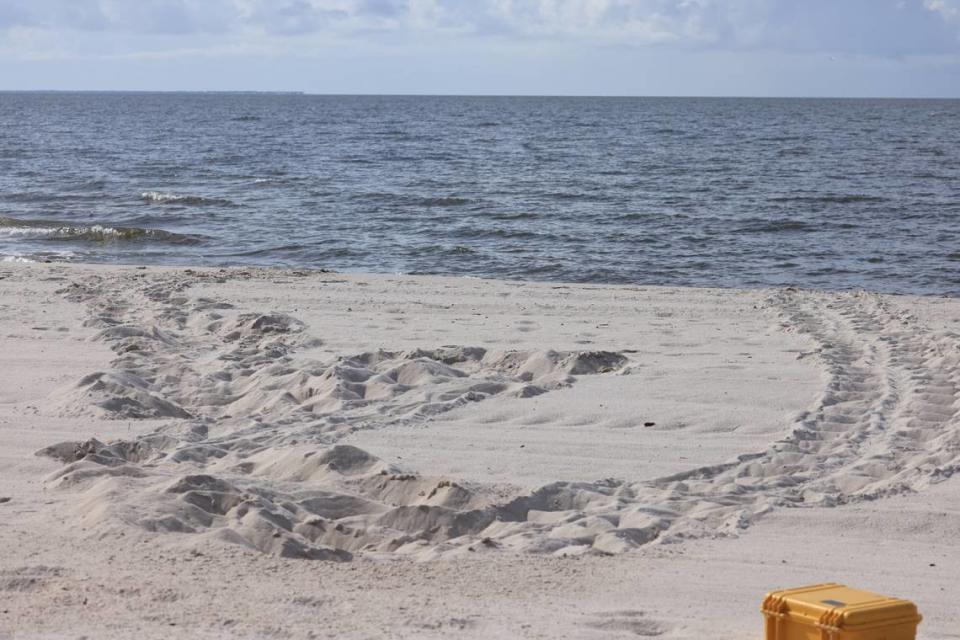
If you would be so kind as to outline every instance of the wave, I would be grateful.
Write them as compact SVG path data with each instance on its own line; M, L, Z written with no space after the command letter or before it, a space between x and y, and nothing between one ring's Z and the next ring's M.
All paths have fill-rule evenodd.
M80 202L93 202L102 201L111 197L110 195L101 192L93 193L53 193L32 191L30 192L17 192L3 193L0 197L3 201L11 203L23 203L27 204L40 203L64 203L68 205Z
M174 244L198 244L203 240L199 236L180 234L159 229L152 229L136 227L115 227L96 224L90 225L83 225L57 221L27 220L4 216L0 216L0 237L25 238L60 241L78 241L101 242L124 241L159 242Z
M489 228L485 228L473 226L467 226L450 229L450 234L458 238L483 239L541 240L553 239L556 237L551 235L538 233L534 231L518 229L518 230L499 228L495 227Z
M74 251L48 251L34 252L26 254L20 253L8 253L0 254L0 262L7 263L26 263L57 262L72 261L77 255Z
M494 212L496 213L491 213L486 216L487 217L494 220L532 220L541 218L540 214L529 212L504 213Z
M783 196L770 198L769 201L782 203L791 202L822 203L835 203L839 204L856 203L875 203L888 201L885 197L862 194L823 194L825 195L807 196Z
M201 206L208 205L235 206L235 203L227 199L208 197L176 194L153 191L148 191L140 194L141 199L147 202L162 204Z
M806 138L799 136L787 135L785 136L766 136L757 138L756 141L761 142L793 142L802 141Z
M77 189L82 189L86 190L88 189L101 190L107 188L108 182L104 179L92 179L78 183L75 187Z
M419 200L416 204L426 207L447 206L445 207L458 206L470 205L472 201L469 199L450 196L452 197L430 197Z
M802 233L815 232L823 229L822 228L803 221L791 220L755 220L746 225L733 229L731 233Z
M559 192L552 192L544 193L543 197L558 201L602 202L611 202L615 197L603 192L585 192L581 191L577 192L557 191Z
M309 248L308 245L295 243L293 244L256 248L237 252L219 253L216 257L254 257L266 255L269 256L278 253L284 253L300 251Z
M459 207L474 204L475 200L454 196L414 196L385 192L367 192L351 195L352 200L364 202L370 202L428 208L437 207ZM334 192L322 195L333 195Z
M463 245L423 245L412 247L407 250L408 255L416 256L431 255L458 256L463 255L477 254L477 251L470 247Z

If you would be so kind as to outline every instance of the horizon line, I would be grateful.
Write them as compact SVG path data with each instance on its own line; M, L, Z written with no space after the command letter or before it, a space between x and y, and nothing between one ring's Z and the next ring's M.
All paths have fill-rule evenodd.
M311 97L412 97L461 98L471 97L480 98L589 98L628 99L756 99L809 100L960 100L960 96L893 96L871 95L814 95L806 96L782 95L693 94L673 95L663 94L583 94L541 93L533 94L511 93L374 93L370 92L350 93L331 92L327 93L298 90L271 90L237 89L209 90L197 89L0 89L0 94L167 94L274 95L293 95Z

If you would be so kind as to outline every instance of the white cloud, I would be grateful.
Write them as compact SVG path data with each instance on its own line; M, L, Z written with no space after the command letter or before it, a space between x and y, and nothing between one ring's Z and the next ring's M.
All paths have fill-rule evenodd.
M317 0L0 0L0 46L7 55L54 55L74 40L81 44L72 53L98 55L105 52L137 54L146 51L154 55L165 46L174 51L192 51L205 47L218 51L247 48L286 50L281 41L292 39L308 49L310 42L348 41L351 46L426 46L440 41L467 37L520 44L541 40L570 41L575 46L663 46L725 50L760 50L861 55L931 55L957 52L956 30L946 22L960 20L960 0ZM119 45L111 40L130 42L128 51L116 51ZM122 34L145 36L123 40Z
M948 20L952 20L960 18L960 5L954 0L924 0L924 6L929 10L938 13L944 18Z
M756 0L559 0L5 0L0 10L0 25L75 30L113 30L148 33L215 33L250 29L281 33L302 33L318 31L364 29L450 29L488 34L500 32L526 36L566 36L598 38L635 37L641 43L690 39L699 40L713 38L725 19L743 14L742 7L765 4Z

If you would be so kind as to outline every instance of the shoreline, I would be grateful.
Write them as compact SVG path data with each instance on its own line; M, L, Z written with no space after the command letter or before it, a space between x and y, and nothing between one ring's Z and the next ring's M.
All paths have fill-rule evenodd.
M732 639L760 633L755 608L765 589L835 578L917 599L925 616L921 637L947 637L958 616L924 570L947 578L958 569L954 544L937 533L960 517L960 493L947 472L956 417L957 299L848 292L706 289L518 281L243 268L0 263L5 352L16 354L4 374L0 417L12 473L1 481L1 541L23 552L0 565L0 586L13 596L0 630L37 629L24 637L63 635L94 599L94 625L169 638L171 623L202 628L212 637L256 637L269 627L303 638L312 627L298 617L311 609L352 613L335 627L341 635L487 636L491 634L693 637L723 624ZM211 581L245 584L244 603L268 597L277 608L243 613L225 627L217 606L176 612L176 602L204 594ZM879 568L852 532L874 541L878 521L898 532L906 554ZM32 454L59 441L89 443L84 458L58 450L61 462ZM682 602L709 600L719 583L736 584L731 594L690 618ZM271 577L260 587L237 563L292 580L284 589ZM114 580L151 585L124 597L108 584ZM830 554L849 575L840 576L818 559ZM428 606L423 596L453 600L451 607ZM801 530L816 544L783 541ZM925 547L943 554L920 567ZM317 592L317 574L336 576ZM911 575L910 592L893 575ZM164 567L187 567L190 580ZM636 585L636 571L657 578ZM492 601L504 614L489 616Z
M520 283L536 285L564 285L580 287L599 287L661 289L683 289L740 292L765 292L789 289L830 294L855 293L859 292L897 298L943 299L950 300L960 299L960 294L940 293L893 292L857 286L838 288L807 286L795 283L785 283L777 285L713 286L690 284L664 284L635 282L609 282L514 278L460 274L387 272L359 270L340 270L324 267L304 267L277 265L235 264L228 265L191 263L175 264L145 264L133 262L90 262L59 260L41 260L15 255L8 255L0 259L0 266L20 264L29 265L55 265L80 268L139 269L182 271L191 270L276 272L280 274L333 274L345 276L382 278L436 278L506 283Z

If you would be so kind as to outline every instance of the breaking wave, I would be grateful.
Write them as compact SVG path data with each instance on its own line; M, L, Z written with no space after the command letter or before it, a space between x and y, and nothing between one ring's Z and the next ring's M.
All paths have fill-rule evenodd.
M211 205L232 206L236 204L227 199L189 195L183 195L153 191L147 191L140 194L141 199L147 202L162 204L167 204L197 206Z
M94 242L129 241L150 241L177 244L196 244L202 241L200 236L180 234L159 229L151 229L136 227L105 226L97 224L86 225L55 221L27 220L4 216L0 216L0 237L16 237L47 240L66 241L76 240Z

